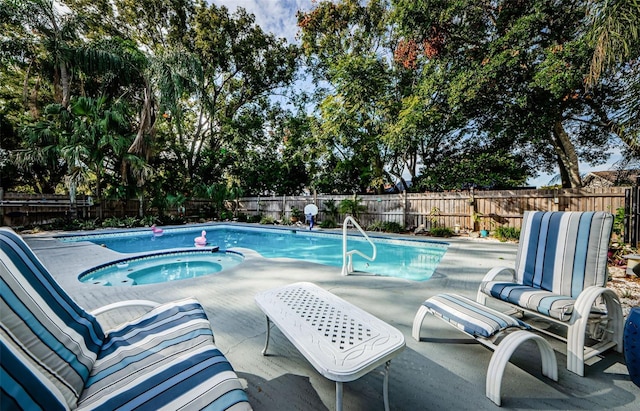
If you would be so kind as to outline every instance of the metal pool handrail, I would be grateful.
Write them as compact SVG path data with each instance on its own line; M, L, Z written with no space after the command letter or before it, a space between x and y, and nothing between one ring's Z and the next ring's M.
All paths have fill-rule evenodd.
M342 275L345 276L353 272L353 254L357 254L370 261L374 261L377 255L377 248L373 242L352 216L347 216L343 223L343 258ZM360 251L355 249L351 250L347 250L347 229L350 222L353 224L371 245L373 249L373 255L370 257Z

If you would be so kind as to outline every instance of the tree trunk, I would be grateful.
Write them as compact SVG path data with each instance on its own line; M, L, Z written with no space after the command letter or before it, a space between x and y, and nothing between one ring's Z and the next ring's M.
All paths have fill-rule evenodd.
M144 100L140 115L140 121L137 133L135 138L128 150L129 153L144 155L148 162L150 155L150 151L145 140L145 135L153 135L153 129L155 121L154 110L153 94L149 82L145 79Z
M66 108L68 107L70 98L70 86L69 75L65 61L60 61L60 78L62 90L62 96L61 105Z
M562 181L563 188L578 188L582 187L582 183L579 168L579 160L574 146L564 128L561 120L557 120L554 125L553 134L553 141L554 147L558 156L559 167L561 171Z

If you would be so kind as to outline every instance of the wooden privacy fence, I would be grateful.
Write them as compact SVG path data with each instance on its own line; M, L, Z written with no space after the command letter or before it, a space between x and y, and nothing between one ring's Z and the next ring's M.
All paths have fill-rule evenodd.
M462 230L492 229L499 225L507 225L519 229L524 211L530 210L551 211L608 211L615 214L618 209L625 207L625 193L630 188L620 187L608 188L536 190L467 191L428 193L410 193L357 196L357 200L367 209L359 217L359 221L365 226L377 221L395 222L404 227L412 228L424 225L427 229L435 225L453 228L457 226ZM247 197L240 200L240 210L248 215L259 214L277 219L290 216L292 207L303 210L306 204L315 204L320 211L317 220L322 221L326 216L325 202L332 200L337 204L346 199L353 199L353 195L312 195L310 196L291 196ZM345 218L341 213L339 221Z
M464 230L492 229L504 225L520 228L523 212L527 210L558 211L608 211L615 214L618 209L627 207L628 227L633 223L637 234L637 220L640 198L635 187L610 187L602 188L535 190L469 191L427 193L410 193L375 195L360 195L356 198L366 211L358 217L363 228L374 222L393 222L410 229L421 225L428 229L436 225ZM81 218L95 218L100 215L98 208L88 197L79 198L73 208L67 196L39 195L29 195L14 193L4 193L0 192L0 210L4 224L13 226L45 223L55 218L68 218L75 215ZM316 220L321 221L327 217L326 204L331 199L338 205L343 199L354 199L352 195L318 195L303 196L266 196L241 198L236 202L227 202L227 208L249 216L255 215L268 216L276 219L289 218L293 207L303 210L306 205L314 204L320 209ZM140 213L157 215L157 211L136 200L120 201L107 199L101 206L102 217L139 217ZM190 199L183 204L184 210L179 210L190 220L208 217L205 211L212 203L204 199ZM178 213L178 209L166 211L174 215ZM341 222L346 215L341 214L336 221Z

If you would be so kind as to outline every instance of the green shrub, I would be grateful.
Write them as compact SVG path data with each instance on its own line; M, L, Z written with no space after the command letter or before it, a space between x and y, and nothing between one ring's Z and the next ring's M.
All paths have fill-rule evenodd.
M385 232L398 233L402 232L405 230L404 229L400 224L396 222L388 221L389 222L384 222L383 227Z
M380 221L374 221L373 223L369 224L366 228L367 231L384 231L384 223Z
M367 231L379 231L384 232L399 233L404 231L402 227L399 223L386 221L385 222L379 221L374 221L373 223L369 224L366 228Z
M334 228L337 226L336 221L330 218L325 218L327 219L323 219L319 224L320 227L323 228Z
M519 240L520 234L520 230L514 227L506 226L501 226L496 228L494 232L494 236L501 241L515 241Z
M327 200L323 203L325 208L324 213L328 221L333 221L335 227L335 222L338 220L339 214L338 206L333 199L329 199L331 200Z
M432 236L441 237L451 237L454 233L452 229L448 227L432 227L429 232Z
M271 224L271 225L275 224L275 220L273 217L267 216L265 216L260 219L260 224Z
M123 221L120 218L116 217L111 217L104 219L102 222L102 227L124 227L125 225Z
M122 222L127 228L137 227L139 222L139 220L135 217L124 217L124 220L123 218Z
M93 220L89 220L81 221L75 220L73 221L78 221L78 223L81 229L84 230L92 230L96 229L96 222Z
M362 201L356 197L355 195L353 199L342 199L338 207L339 212L345 214L349 214L355 218L358 219L363 212L364 214L367 210L367 207L359 202Z
M144 226L150 227L151 226L157 223L157 219L156 216L152 215L145 215L140 221L140 223Z
M613 231L616 235L621 236L624 234L624 223L625 211L623 207L619 207L621 208L616 209L616 212L614 216Z
M252 223L257 223L261 222L262 218L263 217L259 214L255 215L252 215L247 218L247 222Z

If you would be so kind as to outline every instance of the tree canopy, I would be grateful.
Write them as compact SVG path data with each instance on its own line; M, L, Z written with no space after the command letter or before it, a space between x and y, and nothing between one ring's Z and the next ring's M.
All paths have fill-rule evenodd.
M65 0L0 0L0 127L0 184L6 189L45 193L91 194L97 198L184 198L201 194L213 198L242 194L298 194L306 189L343 193L381 192L400 183L414 190L521 187L538 172L559 169L564 187L581 187L580 163L603 164L613 148L640 157L638 114L640 40L638 34L640 6L636 1L470 0L342 0L314 2L312 10L298 12L299 43L293 45L255 24L255 17L242 8L232 12L225 7L194 0Z

